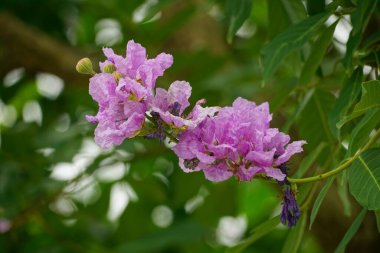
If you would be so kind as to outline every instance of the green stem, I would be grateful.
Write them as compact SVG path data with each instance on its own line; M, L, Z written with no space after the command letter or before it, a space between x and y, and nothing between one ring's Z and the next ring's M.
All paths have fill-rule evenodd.
M288 181L292 183L308 183L323 180L327 178L335 175L339 173L349 167L353 161L357 158L371 146L380 136L380 129L378 129L372 138L367 142L365 146L358 151L355 155L351 157L345 162L336 168L328 172L318 175L312 177L302 178L288 178Z

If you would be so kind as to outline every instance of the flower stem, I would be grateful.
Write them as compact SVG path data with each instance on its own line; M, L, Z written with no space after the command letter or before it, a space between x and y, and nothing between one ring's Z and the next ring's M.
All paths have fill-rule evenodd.
M314 176L305 178L288 178L289 183L308 183L323 180L327 178L335 175L339 173L349 167L353 161L357 158L371 146L380 136L380 129L378 129L373 136L357 153L342 164L336 168L328 172Z

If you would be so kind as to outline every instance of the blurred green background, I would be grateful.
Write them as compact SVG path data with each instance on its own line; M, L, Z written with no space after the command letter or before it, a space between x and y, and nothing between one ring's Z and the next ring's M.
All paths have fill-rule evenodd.
M238 95L260 103L268 100L274 114L273 127L281 128L299 106L299 92L307 92L307 87L303 90L293 90L304 60L301 53L291 54L266 86L262 87L262 71L259 58L263 45L289 26L306 17L306 10L300 1L253 0L252 14L240 29L231 44L227 44L226 0L146 0L1 0L0 5L0 235L0 252L92 252L96 253L115 252L222 252L249 234L251 228L280 213L281 193L275 185L257 180L250 183L237 183L234 179L217 184L206 181L202 173L186 174L180 170L176 156L158 142L141 139L131 140L112 150L102 151L93 142L93 126L84 120L84 115L96 113L98 107L88 94L88 78L75 73L75 64L82 56L90 57L94 63L104 59L100 49L104 46L111 47L119 54L124 54L127 41L132 39L146 47L150 58L163 51L174 55L174 64L157 82L157 87L168 87L174 80L188 80L193 87L192 102L205 97L209 105L229 105ZM336 246L350 222L334 214L330 209L342 208L334 197L323 206L312 231L307 232L301 243L301 252L329 252ZM341 55L337 41L324 60L324 70L327 74L322 85L333 89L342 83L344 72L337 64ZM275 231L250 246L245 252L280 252L289 230L280 224ZM289 133L294 140L305 136L298 136L297 125L288 122ZM301 155L291 161L290 168L293 172L300 163ZM340 29L343 41L349 30L343 22Z

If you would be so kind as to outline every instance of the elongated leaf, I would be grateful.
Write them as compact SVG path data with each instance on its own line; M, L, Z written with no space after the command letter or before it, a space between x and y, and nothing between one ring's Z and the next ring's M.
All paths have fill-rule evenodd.
M352 113L349 115L345 117L340 121L337 124L338 129L348 122L357 117L358 117L363 114L369 110L373 108L380 107L380 81L376 80L365 82L362 85L362 96L360 101L355 107Z
M298 49L313 36L316 30L324 23L328 16L325 12L308 18L290 27L280 34L267 45L263 48L262 53L262 59L264 71L263 78L263 82L266 83L270 77L285 57L295 50Z
M340 134L340 129L338 129L336 125L339 120L346 115L348 110L355 101L359 95L361 88L360 84L362 83L363 79L363 72L362 67L358 67L353 73L349 79L345 83L343 89L342 89L338 98L334 105L333 109L329 115L329 125L332 132L335 137L338 138Z
M283 132L288 132L290 128L292 125L302 112L305 107L308 103L314 92L314 89L310 89L305 95L301 102L297 107L293 114L289 117L284 126L282 129Z
M273 217L273 218L266 221L255 228L251 231L252 235L246 239L236 246L231 248L226 251L229 253L237 253L241 252L250 245L262 237L274 230L276 227L280 222L280 217L278 216Z
M351 216L351 203L349 197L348 190L348 186L347 171L344 171L338 175L338 182L337 187L338 195L341 201L342 202L344 215L348 217Z
M353 130L350 138L349 145L346 157L349 157L353 155L360 147L364 145L368 138L372 130L379 124L380 120L380 109L376 108L377 109L373 109L366 113L366 114L360 121Z
M304 148L310 153L314 151L318 146L321 142L325 142L329 144L333 143L333 137L329 128L328 123L328 114L332 107L335 97L331 94L321 90L316 90L308 103L298 119L298 123L300 135L301 138L307 140L308 144ZM328 149L325 149L320 156L324 159L328 156ZM322 160L318 159L318 162L323 162Z
M282 3L282 1L269 1L267 2L268 6L268 29L269 37L272 38L279 34L279 33L283 31L292 23Z
M291 1L285 0L279 0L280 3L283 7L292 24L298 23L299 22L307 17L307 13L304 5L302 1L300 0L295 0Z
M226 7L226 15L229 25L227 35L227 39L228 43L232 42L234 36L238 30L243 24L246 19L248 19L251 13L252 4L252 0L227 0Z
M316 42L315 42L311 52L306 62L305 63L301 73L299 83L302 85L309 83L312 77L315 73L317 69L322 61L326 51L331 43L337 22L335 22L323 32Z
M320 207L322 203L335 178L336 177L330 177L327 181L325 185L322 189L318 195L311 212L310 219L309 229L311 229L313 223L316 217Z
M380 210L380 148L375 148L366 151L360 156L355 160L349 169L348 175L349 189L351 193L355 198L361 205L369 210Z
M362 209L362 210L351 225L350 227L344 236L342 240L335 251L335 253L342 253L346 250L345 249L349 242L356 233L358 230L365 216L367 211L366 209Z
M282 253L294 253L298 252L298 250L301 244L302 238L303 238L306 225L307 221L307 215L303 213L300 218L296 227L292 228L286 240L282 250Z
M352 18L351 22L353 26L353 28L350 34L347 44L347 48L345 58L343 59L343 63L346 68L351 68L353 56L359 45L362 39L362 35L372 14L375 9L376 3L378 1L357 1L357 7L355 11L351 16Z
M324 141L317 146L317 148L306 157L305 157L301 163L299 168L296 173L295 172L294 178L299 178L303 176L315 161L320 154L321 152L327 145Z

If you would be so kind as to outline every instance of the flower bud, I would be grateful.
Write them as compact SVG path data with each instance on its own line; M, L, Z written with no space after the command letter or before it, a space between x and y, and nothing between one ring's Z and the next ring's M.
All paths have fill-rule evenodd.
M76 66L76 68L77 72L83 74L87 74L94 75L95 73L94 69L93 71L93 66L91 60L88 58L84 58L80 60L79 60Z
M113 64L109 64L103 67L103 71L106 73L111 73L111 74L116 71L116 69L114 65Z
M114 76L116 82L117 84L122 77L123 79L123 75L119 72L116 71L111 74Z

